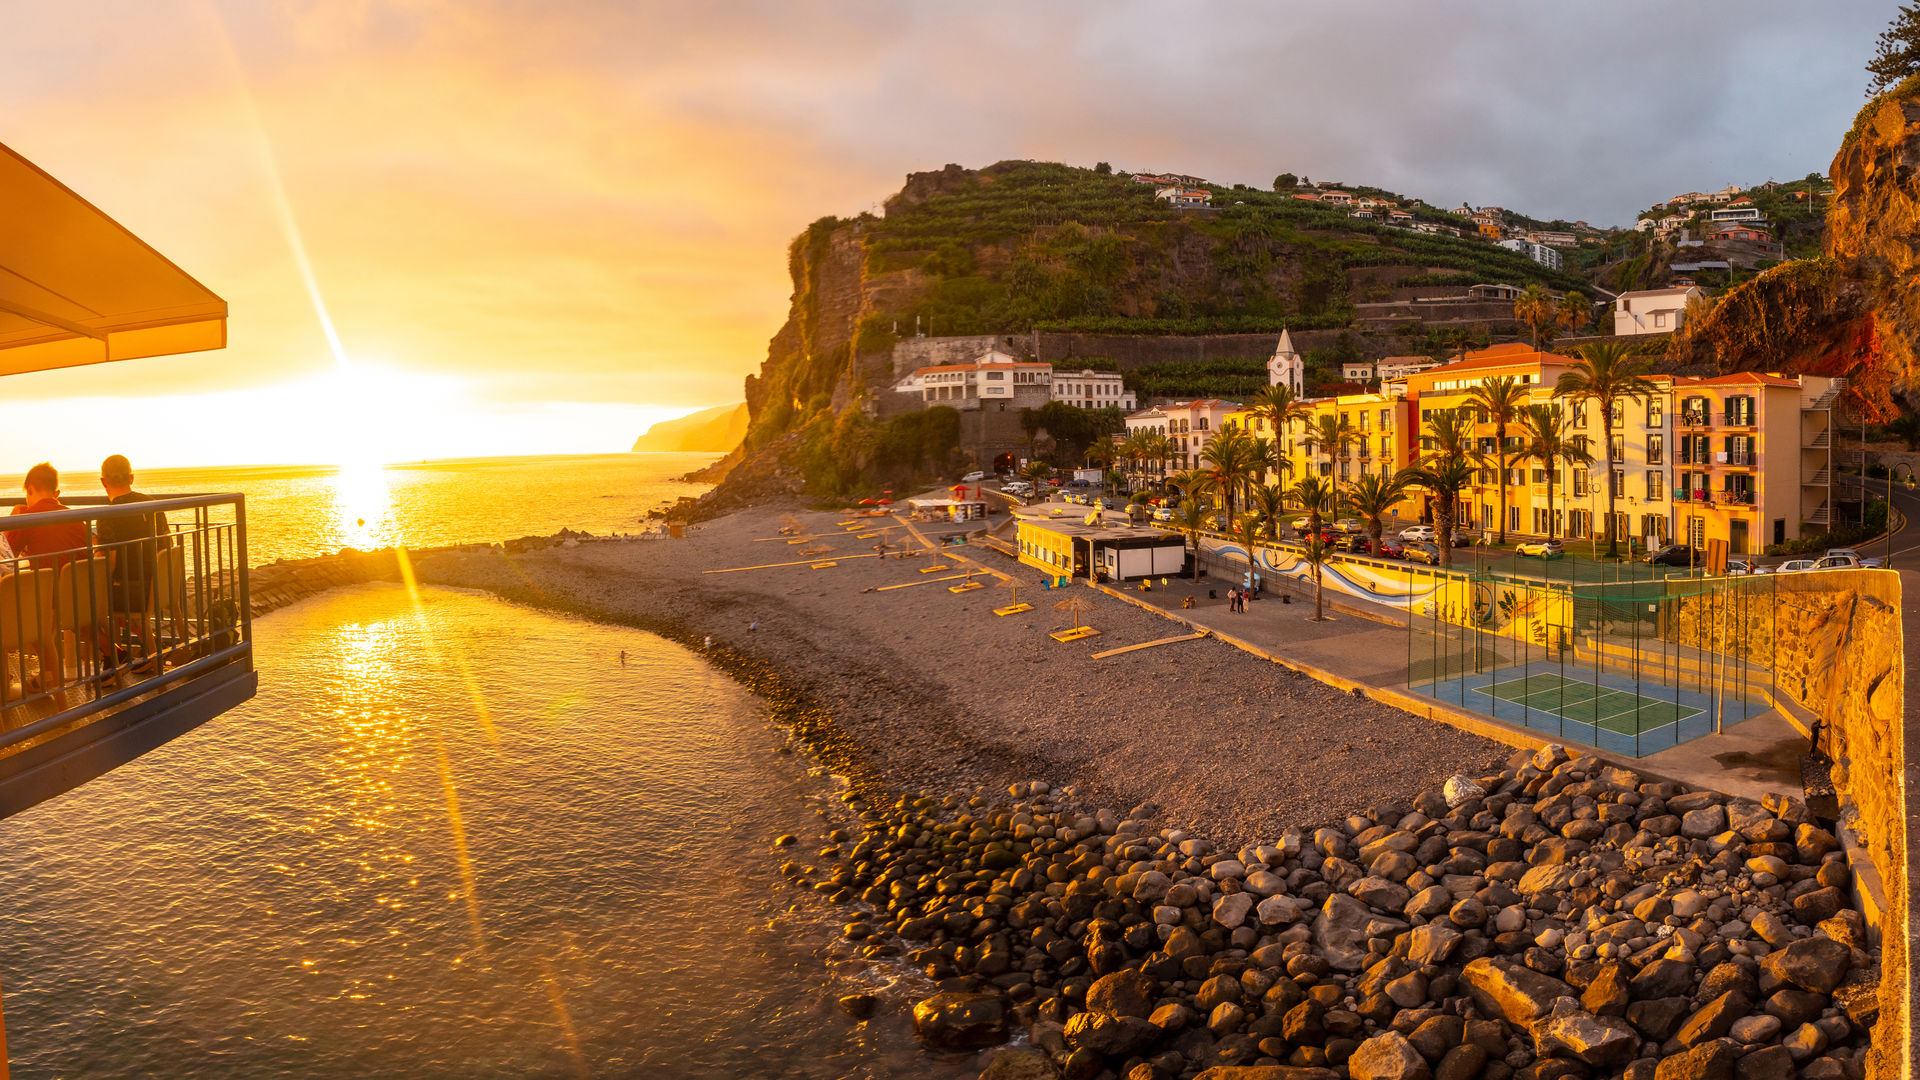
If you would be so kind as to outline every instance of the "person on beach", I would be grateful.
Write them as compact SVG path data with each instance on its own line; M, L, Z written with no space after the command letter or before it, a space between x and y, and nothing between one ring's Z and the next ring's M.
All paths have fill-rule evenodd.
M757 621L750 621L747 626L747 631L752 632L757 631L758 627Z
M1182 609L1192 609L1194 606L1194 598L1192 594L1188 594L1183 598L1182 605Z
M622 667L625 667L627 663L627 652L623 648L619 653L619 662Z

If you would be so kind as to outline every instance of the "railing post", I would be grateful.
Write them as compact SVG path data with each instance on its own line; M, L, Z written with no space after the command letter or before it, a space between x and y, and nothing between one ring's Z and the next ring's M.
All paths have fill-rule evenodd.
M236 566L239 615L242 631L242 640L251 643L251 618L249 564L247 556L247 536L245 498L244 493L238 493L235 502L236 542L237 549L235 559Z

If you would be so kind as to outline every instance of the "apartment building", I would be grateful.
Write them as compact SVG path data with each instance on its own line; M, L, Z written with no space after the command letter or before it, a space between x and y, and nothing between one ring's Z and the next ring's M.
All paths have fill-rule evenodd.
M1157 431L1168 436L1173 445L1173 456L1169 463L1170 470L1175 471L1197 467L1208 443L1223 430L1229 417L1244 408L1240 404L1216 399L1202 399L1152 406L1129 415L1124 419L1129 435L1139 431Z
M1051 364L1025 361L996 350L983 354L970 363L921 367L893 387L896 392L918 397L924 406L945 405L964 410L976 410L990 404L999 409L1039 407L1049 401L1052 370Z
M1131 411L1137 409L1137 400L1134 392L1125 388L1121 373L1089 370L1076 371L1053 370L1051 385L1053 399L1083 408L1094 409L1113 407Z
M1739 373L1711 377L1653 376L1656 392L1645 401L1617 402L1610 434L1591 402L1553 398L1553 385L1575 359L1509 344L1470 355L1460 362L1409 377L1406 390L1415 416L1470 405L1470 389L1499 374L1521 378L1531 402L1560 404L1566 435L1592 455L1589 465L1555 464L1550 503L1546 465L1509 457L1522 447L1516 425L1509 425L1507 446L1497 446L1497 426L1483 420L1475 428L1480 450L1491 459L1463 500L1463 518L1479 529L1499 529L1500 489L1506 488L1508 536L1556 535L1572 539L1605 539L1609 486L1614 494L1613 534L1632 539L1637 550L1677 541L1703 546L1712 539L1724 540L1733 555L1759 554L1768 545L1826 529L1831 516L1831 408L1845 381L1826 377Z
M1289 485L1309 475L1323 476L1344 486L1371 472L1386 477L1414 464L1418 446L1411 422L1411 403L1396 392L1372 392L1309 400L1303 403L1313 413L1305 423L1294 422L1288 431L1275 432L1266 418L1246 409L1227 416L1227 423L1254 436L1279 442L1292 467L1284 477L1268 473L1263 482ZM1323 415L1334 415L1347 435L1347 444L1336 449L1310 444L1307 433L1317 429ZM1413 494L1396 509L1398 516L1410 523L1419 520L1421 497Z

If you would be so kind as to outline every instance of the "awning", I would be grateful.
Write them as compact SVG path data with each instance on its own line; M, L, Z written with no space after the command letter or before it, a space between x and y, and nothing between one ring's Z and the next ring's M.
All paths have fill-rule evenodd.
M227 303L94 206L6 146L0 144L0 375L223 348L226 342Z

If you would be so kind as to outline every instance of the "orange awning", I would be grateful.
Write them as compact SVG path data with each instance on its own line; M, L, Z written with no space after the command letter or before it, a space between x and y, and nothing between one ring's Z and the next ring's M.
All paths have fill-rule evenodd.
M0 144L0 375L224 348L226 343L227 303L94 206L6 146Z

